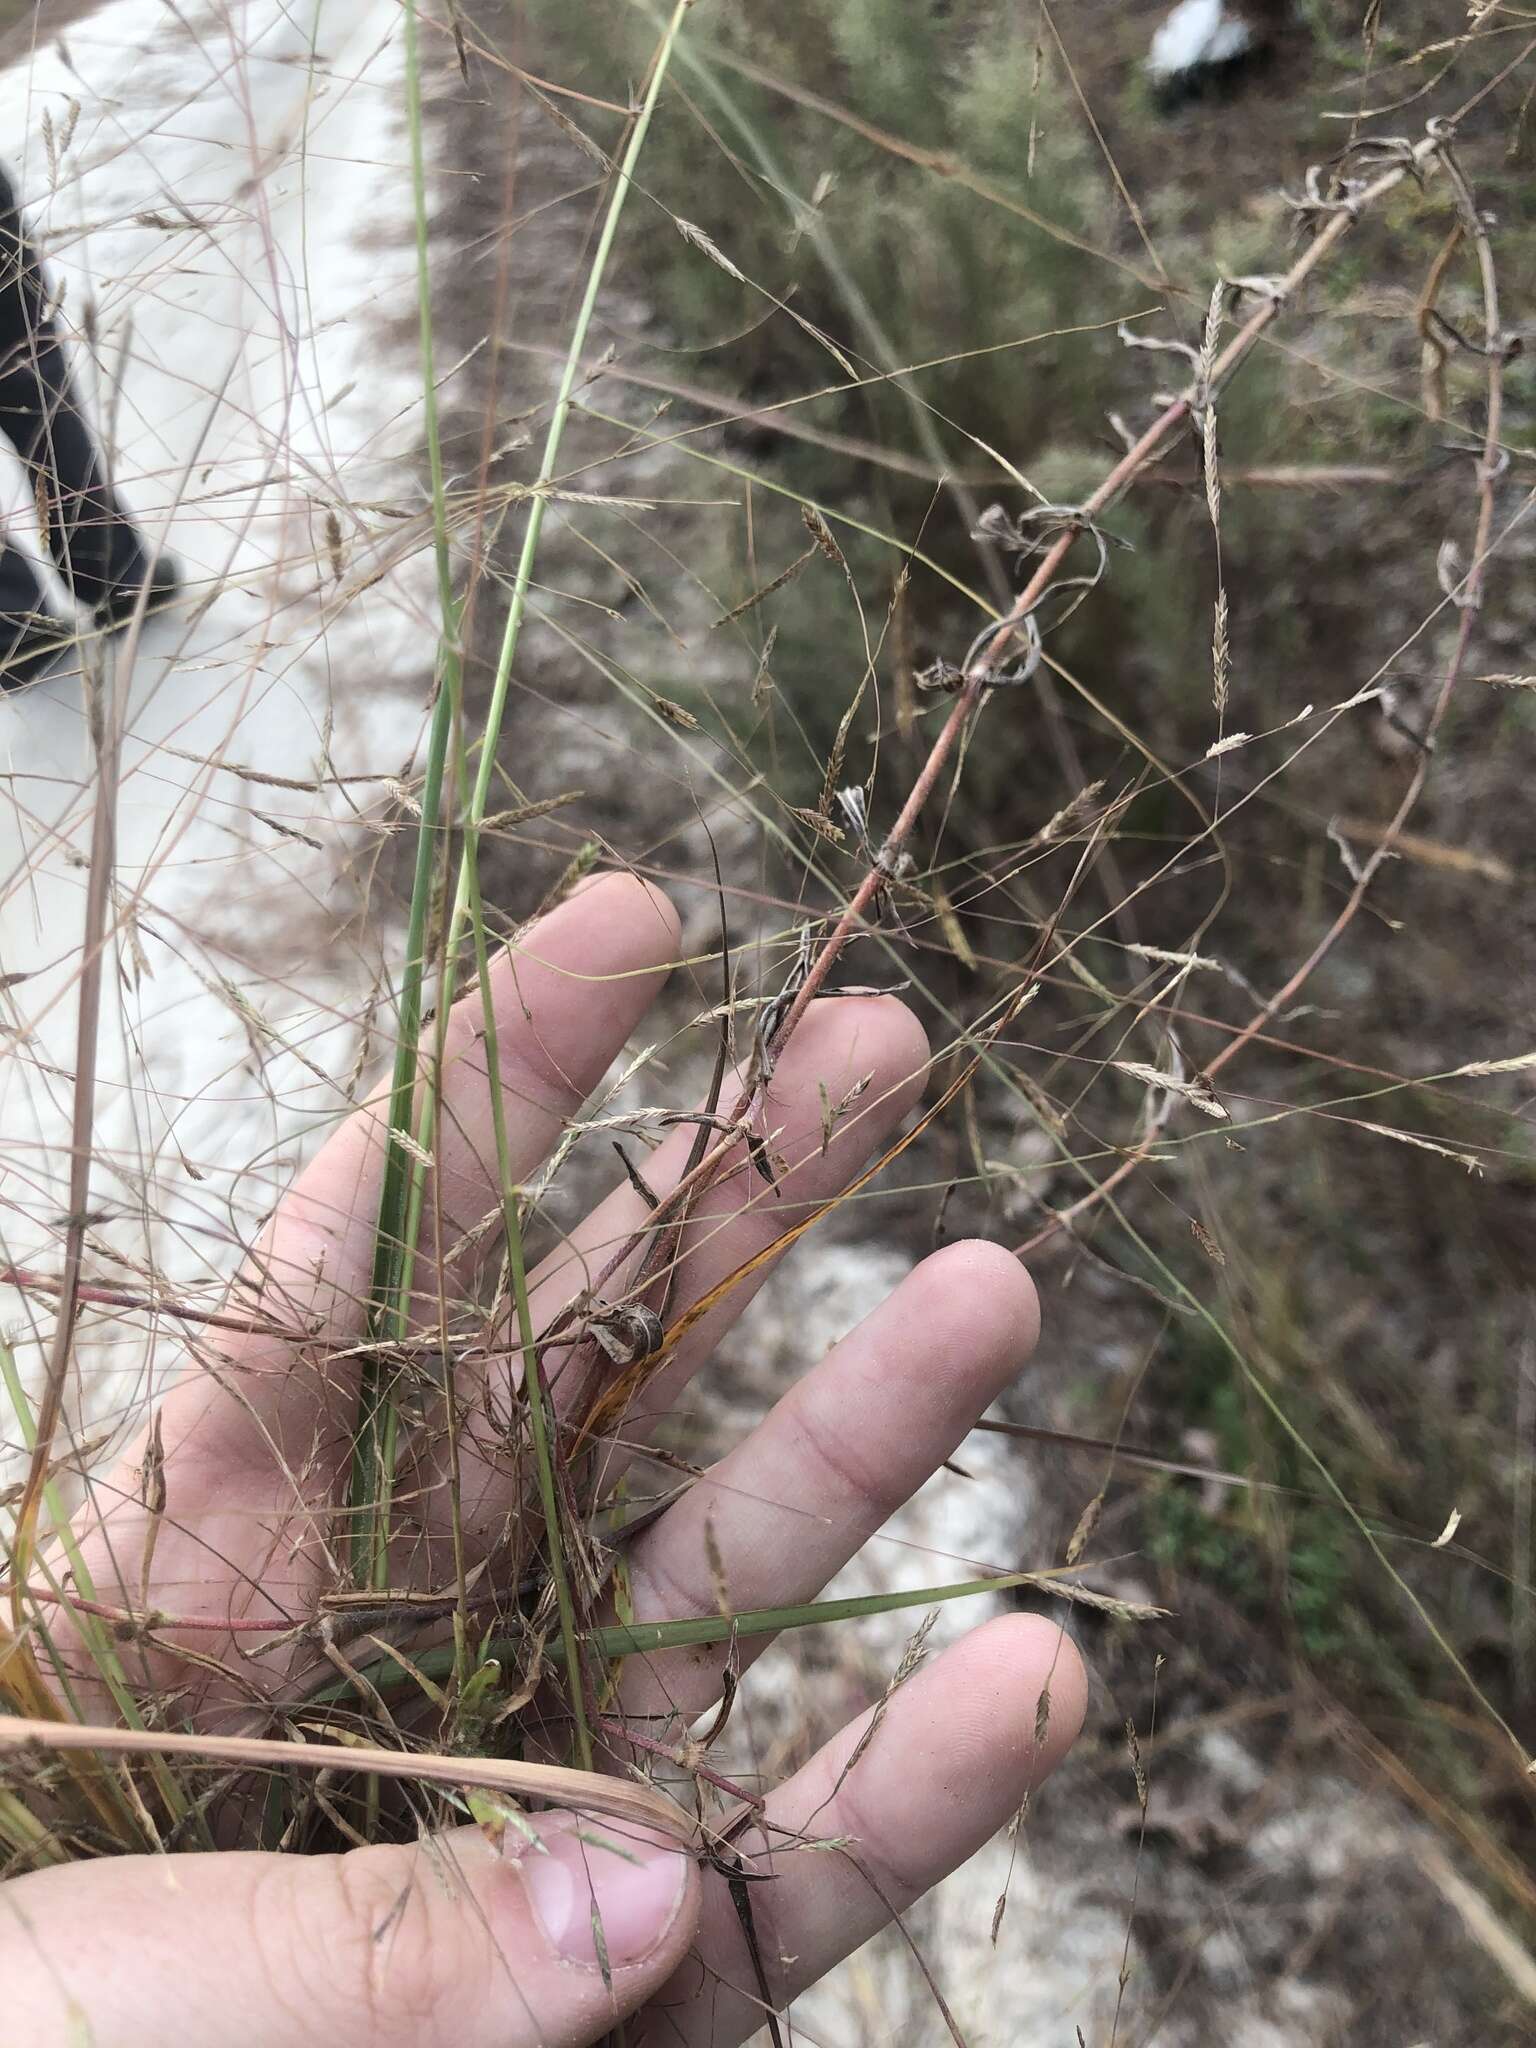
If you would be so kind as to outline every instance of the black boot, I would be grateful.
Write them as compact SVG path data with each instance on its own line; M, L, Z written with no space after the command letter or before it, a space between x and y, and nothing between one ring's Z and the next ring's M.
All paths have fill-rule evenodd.
M131 614L146 584L151 609L170 600L180 579L168 558L151 556L111 490L102 459L71 386L64 349L48 307L45 283L37 257L26 239L14 193L0 171L0 428L13 442L29 474L49 551L77 602L104 623L123 623Z
M0 542L0 690L17 690L36 678L75 638L73 630L48 611L43 591L27 558L8 543Z
M181 589L180 571L173 559L164 553L148 554L136 530L119 509L107 530L107 551L102 580L104 593L91 606L94 615L102 624L123 625L130 619L147 582L146 612L154 612L173 601ZM89 593L82 594L78 567L73 578L74 593L84 602Z

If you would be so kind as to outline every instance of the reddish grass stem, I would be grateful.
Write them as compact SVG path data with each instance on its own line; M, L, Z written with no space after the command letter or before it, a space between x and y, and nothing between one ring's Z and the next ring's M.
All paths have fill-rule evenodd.
M1503 335L1497 277L1488 232L1472 191L1451 150L1450 125L1431 122L1429 134L1414 152L1432 151L1443 166L1455 192L1462 227L1476 251L1482 288L1487 391L1484 442L1478 466L1478 512L1470 564L1456 593L1446 600L1459 606L1460 620L1455 642L1424 730L1414 771L1393 816L1355 878L1349 896L1332 923L1285 982L1226 1043L1204 1069L1204 1078L1213 1079L1296 997L1354 922L1377 872L1393 850L1426 785L1433 743L1463 672L1481 602L1485 570L1493 537L1495 486L1504 466L1501 446L1507 338ZM1017 1248L1018 1257L1027 1256L1103 1202L1147 1160L1158 1135L1152 1132L1096 1187L1061 1211ZM1340 214L1329 225L1343 232L1339 224L1353 217ZM1397 178L1410 175L1404 164Z
M881 888L887 883L969 721L976 714L1015 634L1033 613L1079 534L1144 472L1170 438L1233 375L1293 295L1347 233L1361 213L1411 178L1419 179L1443 156L1450 129L1438 126L1330 214L1307 247L1220 352L1203 387L1197 382L1166 405L1078 509L1081 521L1067 526L1054 538L1010 608L967 669L963 685L880 849L822 946L767 1049L769 1070L826 982ZM598 1273L589 1290L596 1297L662 1225L673 1222L701 1186L712 1183L740 1138L725 1137L651 1212L644 1229L629 1236ZM1132 1170L1144 1154L1138 1149L1095 1192L1061 1216L1063 1228L1078 1209L1099 1199ZM764 1082L762 1070L741 1093L727 1121L742 1127ZM563 1310L541 1334L542 1344L571 1324L573 1311ZM1055 1224L1020 1248L1021 1255L1055 1232ZM637 1282L643 1289L651 1277L642 1261ZM588 1342L579 1363L588 1364L596 1346Z
M263 1336L296 1344L306 1341L306 1333L257 1319L242 1318L223 1311L197 1309L189 1305L129 1290L79 1282L74 1286L74 1299L79 1303L123 1308L224 1330L240 1335ZM0 1285L52 1294L62 1293L66 1286L65 1278L15 1266L0 1265Z

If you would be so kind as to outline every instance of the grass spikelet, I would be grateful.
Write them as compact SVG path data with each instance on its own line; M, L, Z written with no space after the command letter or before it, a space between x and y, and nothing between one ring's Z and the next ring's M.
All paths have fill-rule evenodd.
M1218 716L1224 714L1228 700L1230 671L1230 649L1228 629L1228 606L1227 593L1224 586L1218 593L1215 603L1212 646L1213 702Z

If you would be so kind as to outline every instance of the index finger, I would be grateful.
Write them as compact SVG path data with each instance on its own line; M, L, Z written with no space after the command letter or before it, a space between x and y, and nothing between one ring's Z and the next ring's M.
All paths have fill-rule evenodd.
M324 1567L325 1529L350 1451L358 1397L359 1359L344 1354L364 1336L387 1131L377 1100L338 1130L282 1199L249 1264L235 1306L267 1330L219 1338L196 1353L202 1367L170 1394L161 1411L167 1513L154 1549L153 1605L193 1615L224 1614L243 1581L235 1607L250 1613L253 1600L285 1612ZM591 1092L653 998L677 954L679 924L665 897L633 876L611 874L571 897L514 941L492 966L491 982L511 1173L521 1179L536 1167L566 1119ZM458 1001L447 1028L437 1152L423 1215L441 1210L445 1235L468 1228L494 1206L499 1191L480 990ZM86 1552L98 1577L110 1586L138 1572L145 1515L131 1461L101 1489ZM437 1285L436 1269L422 1270L418 1289ZM293 1522L313 1516L313 1530L296 1532Z

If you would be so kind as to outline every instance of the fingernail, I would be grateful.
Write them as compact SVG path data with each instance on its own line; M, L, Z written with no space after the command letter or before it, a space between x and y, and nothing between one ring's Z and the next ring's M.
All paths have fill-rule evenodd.
M573 1963L599 1969L604 1954L610 1969L641 1962L661 1944L682 1904L688 1876L688 1857L678 1849L646 1838L619 1823L571 1816L541 1827L546 1853L530 1847L518 1860L517 1868L538 1921L558 1954Z

